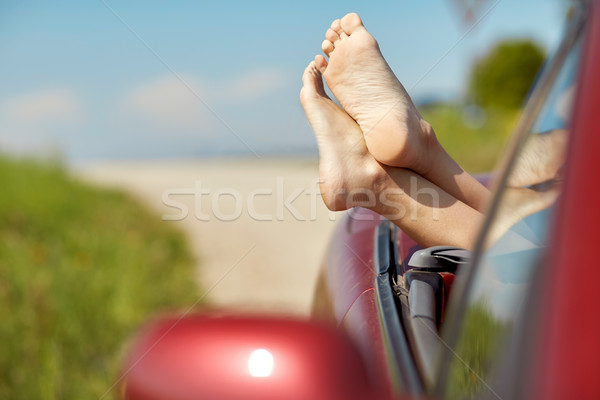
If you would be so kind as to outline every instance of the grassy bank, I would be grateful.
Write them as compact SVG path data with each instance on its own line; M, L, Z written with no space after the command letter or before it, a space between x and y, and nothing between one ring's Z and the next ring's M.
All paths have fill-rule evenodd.
M33 161L17 161L0 156L0 399L99 399L116 379L122 345L141 323L160 310L186 307L197 299L198 291L193 281L192 259L182 236L123 193L95 188L72 179L58 166L41 165ZM112 393L105 398L114 398Z
M424 118L432 125L440 142L449 154L466 170L472 173L489 172L494 168L511 134L518 115L518 111L488 110L476 124L467 122L469 118L465 118L465 111L460 105L448 104L438 104L432 106L420 107L419 110Z

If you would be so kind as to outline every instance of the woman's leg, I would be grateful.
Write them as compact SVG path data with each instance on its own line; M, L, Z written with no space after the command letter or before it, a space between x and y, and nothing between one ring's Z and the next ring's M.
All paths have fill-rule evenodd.
M488 190L460 167L445 151L439 143L431 126L420 115L405 89L395 76L382 55L377 42L366 29L358 15L353 13L334 21L326 33L326 40L321 44L324 52L329 58L328 62L321 54L315 58L316 66L322 73L327 84L344 109L358 124L363 133L364 140L369 151L377 161L387 165L411 169L437 185L454 197L479 211L483 211L488 201L489 194Z
M482 214L413 171L407 169L385 165L377 161L368 150L361 129L351 117L325 94L321 74L313 61L306 69L303 76L303 86L300 97L304 110L316 136L320 154L320 183L323 200L331 210L342 210L358 206L368 208L388 218L421 245L426 247L436 245L452 245L470 249L482 219Z

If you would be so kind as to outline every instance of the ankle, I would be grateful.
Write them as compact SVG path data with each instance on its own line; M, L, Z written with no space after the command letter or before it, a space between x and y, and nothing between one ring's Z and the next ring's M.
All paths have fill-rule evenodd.
M435 171L439 166L442 159L449 157L449 156L439 142L432 126L428 122L423 119L419 119L423 140L423 157L418 168L414 170L426 178L431 175L435 175Z
M320 184L320 189L322 198L326 206L332 211L342 211L350 208L357 207L372 208L377 206L380 193L387 187L389 179L388 174L383 166L372 158L368 158L363 162L359 163L360 167L349 174L344 169L337 174L323 175L327 176L327 180L323 179Z

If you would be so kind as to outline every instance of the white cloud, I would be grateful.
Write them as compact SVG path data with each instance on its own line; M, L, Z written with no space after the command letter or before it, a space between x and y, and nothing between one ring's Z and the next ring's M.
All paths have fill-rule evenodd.
M30 93L23 94L5 101L0 105L0 109L3 115L24 123L64 123L69 124L78 122L81 118L81 103L74 92L65 88L52 88Z
M132 89L125 95L119 109L127 115L135 117L137 122L148 125L145 129L150 129L156 133L164 133L168 135L182 135L196 134L201 131L214 126L214 119L204 104L210 101L209 94L204 85L200 84L198 79L187 76L182 78L183 82L174 76L170 75L140 85Z
M18 95L0 102L0 146L12 151L37 151L51 145L59 145L61 134L65 128L76 126L84 120L82 101L72 89L56 87L43 89Z
M126 118L134 117L134 121L128 121L139 127L144 124L143 130L148 130L156 134L170 136L214 136L217 129L222 128L219 118L229 123L228 118L236 114L232 107L250 108L257 105L254 100L286 86L288 81L284 71L276 69L258 69L221 80L210 80L188 75L182 77L182 81L173 75L164 76L137 86L129 90L124 96L119 108ZM218 114L220 118L216 117L213 112Z
M256 69L230 79L227 84L223 85L225 93L229 95L231 100L240 101L245 101L254 100L277 90L285 88L289 81L287 74L282 69Z
M180 124L186 124L197 122L202 110L202 103L199 99L203 91L199 90L198 84L195 80L187 78L185 81L189 87L173 76L168 76L141 85L135 88L128 93L123 104L127 110L136 112L158 121Z

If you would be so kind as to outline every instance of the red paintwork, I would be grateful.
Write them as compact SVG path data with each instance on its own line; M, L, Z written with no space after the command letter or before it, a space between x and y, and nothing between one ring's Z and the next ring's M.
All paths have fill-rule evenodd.
M388 396L392 391L388 370L375 301L374 285L376 273L373 268L374 242L375 230L381 221L381 217L374 213L365 209L354 209L351 213L347 213L338 224L333 235L334 239L328 248L325 260L325 292L316 294L331 303L333 316L321 316L333 321L352 338L362 355L372 381L374 385L385 389Z
M440 273L439 273L442 277L444 281L445 293L442 305L442 307L441 319L440 324L444 322L445 311L446 305L450 296L451 291L455 278L455 274L446 272L442 272Z
M150 325L138 337L125 365L127 376L124 387L125 397L130 400L186 400L199 399L222 400L280 400L285 399L338 400L378 398L377 392L370 384L359 355L350 341L333 328L319 323L291 319L256 317L210 317L199 315L191 315L180 320L176 318L166 319ZM273 373L267 377L254 377L249 373L248 360L255 349L266 349L272 354L274 361Z
M535 371L531 398L548 399L600 399L600 303L599 299L600 267L597 251L600 240L600 172L598 165L600 140L600 1L594 1L586 46L580 84L574 110L572 130L572 139L565 176L565 184L547 264L548 271L540 304L543 304L538 329L535 333L536 346L531 370Z
M354 301L366 290L373 288L375 274L373 270L374 232L381 220L380 216L365 209L355 209L351 213L347 213L337 225L333 237L336 239L331 242L325 258L326 274L326 285L327 295L332 303L333 319L339 324Z
M370 378L373 385L380 388L385 391L386 398L391 397L393 392L390 386L390 382L387 365L385 361L386 353L382 341L379 322L376 317L377 311L373 288L362 294L352 305L342 320L340 328L349 335L357 347L362 356L369 373Z

